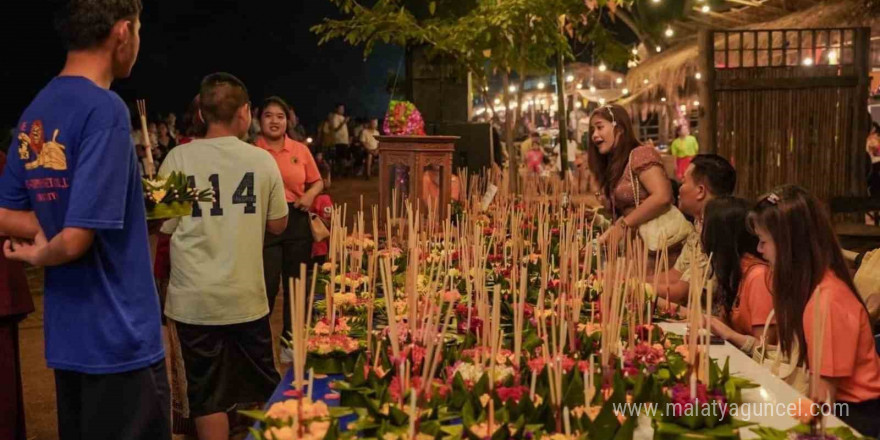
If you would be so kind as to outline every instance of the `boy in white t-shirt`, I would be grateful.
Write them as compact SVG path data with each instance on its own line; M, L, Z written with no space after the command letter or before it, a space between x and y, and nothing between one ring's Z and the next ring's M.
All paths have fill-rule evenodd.
M237 403L266 401L280 380L273 361L272 340L263 273L262 249L265 230L277 235L286 228L288 211L282 178L273 158L265 151L241 141L251 124L249 100L245 85L231 74L217 73L206 77L201 84L199 112L208 125L206 137L172 150L160 169L160 176L176 171L184 172L196 188L212 187L214 191L213 203L195 203L192 215L167 222L162 231L171 235L171 272L165 311L179 342L179 349L186 373L187 392L184 416L194 418L200 439L228 439L229 424L227 412Z

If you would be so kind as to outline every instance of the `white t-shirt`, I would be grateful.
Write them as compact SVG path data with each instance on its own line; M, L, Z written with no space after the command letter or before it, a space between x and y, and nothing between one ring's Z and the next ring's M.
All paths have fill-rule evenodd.
M378 149L379 141L375 138L381 134L377 129L366 128L361 132L360 139L361 142L368 151L374 151Z
M288 214L283 183L277 164L268 152L233 137L196 140L173 149L161 166L159 175L166 176L174 171L182 171L193 179L198 190L214 187L216 202L202 202L194 206L192 215L166 222L162 229L163 233L173 233L171 241L171 271L165 310L165 315L176 321L199 325L223 325L249 322L267 315L269 311L263 275L263 245L266 221L282 218Z
M332 144L337 145L341 144L348 145L349 143L349 134L347 124L344 116L337 113L331 113L328 118L327 122L324 126L324 135L329 137L333 140Z

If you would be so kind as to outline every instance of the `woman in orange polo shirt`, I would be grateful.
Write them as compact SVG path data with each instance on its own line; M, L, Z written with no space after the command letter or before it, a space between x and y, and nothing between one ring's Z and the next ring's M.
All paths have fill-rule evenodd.
M268 151L275 159L281 173L289 209L288 228L281 235L266 234L263 255L266 287L270 312L273 308L280 283L284 292L283 337L288 337L291 330L291 323L288 300L289 296L289 279L300 276L300 264L310 265L313 240L309 223L309 210L316 196L322 192L323 184L315 160L306 146L289 138L287 134L287 117L290 107L280 98L275 96L265 99L260 112L260 123L261 133L256 139L256 145ZM282 346L280 360L282 364L292 363L291 349Z
M747 354L751 354L763 334L766 321L773 308L773 300L769 286L770 278L768 265L757 256L758 239L747 230L748 203L743 199L730 196L724 196L709 201L705 208L702 231L702 246L707 255L712 255L711 264L715 282L715 303L720 305L721 318L713 318L712 332L735 345ZM775 343L775 325L767 332Z
M856 290L825 209L815 198L802 188L792 185L786 185L776 189L760 201L749 216L749 225L759 238L759 250L772 267L774 300L780 344L784 355L791 355L794 344L807 350L798 350L798 362L821 375L819 388L811 390L811 398L820 402L830 395L832 400L847 404L847 410L836 414L845 422L865 436L874 438L880 435L880 358L877 353L867 310ZM819 314L825 322L824 336L820 342L813 331L815 307L820 307ZM821 350L821 362L817 365L810 365L815 350Z

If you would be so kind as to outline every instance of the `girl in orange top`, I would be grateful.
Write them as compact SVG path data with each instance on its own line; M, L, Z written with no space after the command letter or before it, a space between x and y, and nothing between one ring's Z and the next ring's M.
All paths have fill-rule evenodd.
M776 189L760 201L749 216L749 227L759 236L759 250L772 267L774 300L781 348L784 354L790 355L795 342L807 350L799 349L798 362L821 374L820 386L810 391L813 399L823 401L830 395L832 400L847 404L847 410L836 415L866 437L875 438L880 432L880 360L877 354L866 307L857 293L826 211L819 201L802 188L790 184ZM824 338L818 341L812 331L814 310L817 306L822 308L821 315L825 321ZM810 365L811 354L821 346L821 365ZM817 301L816 291L821 291L821 306Z
M773 308L773 301L769 287L769 269L766 263L756 257L758 240L747 228L748 203L743 199L727 196L712 199L706 206L703 219L702 246L706 253L712 255L712 272L716 281L714 295L722 310L722 318L713 318L711 327L714 333L735 345L750 355L763 333L766 320ZM775 327L767 330L773 339L775 333Z
M306 146L289 138L286 133L289 107L281 98L271 97L265 100L259 113L261 133L256 140L256 145L270 153L278 165L284 185L286 198L289 206L289 217L287 229L280 235L266 234L263 253L264 265L264 274L270 314L274 306L280 283L284 294L283 332L281 337L286 337L291 330L290 307L287 303L289 296L289 284L287 280L293 277L300 277L300 264L310 266L313 243L309 221L309 211L317 195L321 193L323 185L315 160ZM289 348L282 346L280 358L281 364L292 363L292 355Z

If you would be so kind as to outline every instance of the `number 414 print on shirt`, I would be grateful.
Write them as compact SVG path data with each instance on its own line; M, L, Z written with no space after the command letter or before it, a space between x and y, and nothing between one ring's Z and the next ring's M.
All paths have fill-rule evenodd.
M244 214L256 214L256 197L254 193L254 172L246 172L240 181L232 197L232 204L244 204ZM211 174L209 179L213 188L214 195L212 208L210 210L210 216L222 216L224 211L220 203L222 195L220 191L220 176L217 174ZM198 203L193 203L192 217L202 217L202 211ZM195 176L188 176L188 180L190 187L196 188Z

